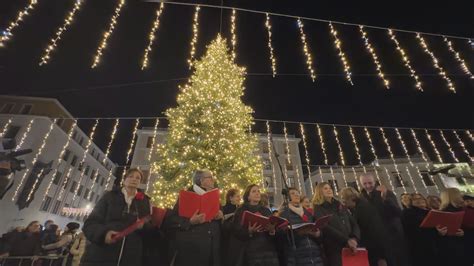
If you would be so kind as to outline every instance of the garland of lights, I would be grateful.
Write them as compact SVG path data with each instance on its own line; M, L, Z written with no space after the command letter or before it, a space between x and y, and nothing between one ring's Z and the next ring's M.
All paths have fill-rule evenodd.
M127 165L128 165L130 161L130 157L131 153L132 153L136 138L135 138L140 122L141 121L137 118L135 121L135 124L131 138L130 145L126 155L126 162L124 168L124 170L122 176L122 183L125 176L125 175L127 171Z
M3 136L7 131L8 128L12 122L12 118L9 118L7 122L3 127L1 132L0 133L0 137L4 137Z
M459 135L456 131L457 130L454 130L452 131L454 135L457 140L459 145L462 149L463 151L472 163L472 158L470 157L472 157L466 148L465 144L464 143L461 139Z
M346 187L348 187L348 185L346 175L344 170L345 164L344 154L342 148L339 138L337 129L335 125L333 125L333 131L336 142L338 149L339 153L339 157L341 162L342 167L341 168L342 173L344 182Z
M45 193L44 193L42 201L44 202L45 199L48 194L53 182L54 178L56 175L59 169L59 166L66 150L69 145L70 141L71 141L74 130L75 129L77 124L77 120L74 120L73 124L71 127L69 132L68 133L66 142L60 152L57 160L56 167L54 167L54 171L52 175L52 177L48 185Z
M374 49L371 44L367 34L362 25L359 28L361 34L366 48L367 50L370 54L376 67L379 78L383 81L383 83L386 88L386 89L390 89L389 85L390 83L385 77L385 76L382 70L382 66Z
M287 154L287 161L289 165L292 165L291 154L291 152L289 144L288 134L287 129L285 121L283 124L284 128L284 135L286 148ZM302 188L299 178L300 178L298 167L296 165L295 169L296 173L296 177L299 189L301 192Z
M149 162L151 163L151 160L153 152L154 151L157 134L157 131L159 123L159 118L157 118L154 125L152 141L151 145L150 150L147 157ZM147 193L149 188L149 185L152 173L150 169L150 172L147 181L145 193Z
M193 23L193 35L190 46L191 46L190 55L189 60L188 58L189 69L191 69L193 65L194 58L196 50L196 46L195 48L198 38L199 20L199 15L200 7L198 4L195 9L195 11Z
M236 10L234 9L232 9L231 22L231 50L232 60L235 61L236 57L236 48L237 44L236 29Z
M362 166L364 173L367 173L366 168L362 161L362 160L356 137L351 126L349 126L349 130L356 154L357 158L359 162L359 165Z
M30 0L30 3L22 10L18 12L17 16L14 20L10 22L8 27L3 32L1 37L0 35L0 47L5 47L5 43L10 40L10 39L13 35L12 31L17 27L19 26L21 21L23 21L24 17L30 14L38 2L37 0Z
M304 126L301 122L300 125L300 132L302 137L306 163L308 175L309 179L311 177L310 162L307 143L306 138L304 127ZM310 188L312 193L314 190L313 184L312 183L310 179Z
M270 125L268 120L266 121L267 137L267 141L269 153L269 157L272 170L274 187L274 193L276 196L276 189L277 185L276 180L276 175L274 167L272 155L273 153L271 133ZM278 159L277 157L276 159Z
M410 129L410 132L415 142L417 149L417 150L421 155L422 158L426 164L426 168L429 169L429 162L425 155L425 153L422 147L414 130L415 129ZM439 194L440 191L439 187L432 176L430 175L432 182L436 185L436 189Z
M164 2L161 2L160 6L156 13L156 17L152 27L148 36L148 45L144 52L144 54L142 64L142 70L148 67L149 55L149 54L152 50L153 43L156 38L155 35L159 27L160 23L160 17L164 10Z
M447 46L449 50L454 56L457 62L460 64L461 68L464 72L467 75L472 79L474 79L474 76L466 64L465 60L461 57L460 53L455 50L453 46L451 41L449 41L446 37L442 37L444 42Z
M310 51L309 50L308 45L306 39L306 35L304 31L304 27L303 23L299 17L297 21L298 25L301 39L303 47L303 52L305 56L306 60L307 69L308 69L310 76L313 82L315 81L316 77L315 71L313 67L313 63Z
M74 17L81 7L83 2L83 0L76 0L72 10L68 13L68 15L65 19L62 26L56 31L55 35L50 41L44 52L44 55L43 55L39 64L40 66L48 63L51 57L50 56L51 54L57 46L57 42L62 39L61 38L62 34L66 31L67 31L69 25L73 23Z
M389 152L390 157L398 176L400 173L400 171L397 164L396 164L394 155L392 151L391 147L387 138L384 130L381 126L379 129L381 133L382 137L388 152ZM402 186L404 192L407 193L407 192L406 188L404 184L404 180L401 178L400 179ZM413 181L409 171L408 171L410 178ZM389 180L391 180L390 176L389 175ZM413 185L414 187L414 182Z
M276 59L274 55L274 49L272 45L272 32L271 30L272 28L270 20L270 16L267 12L266 14L266 18L265 25L267 30L268 36L268 43L269 53L272 71L272 76L275 77L277 73L276 66Z
M334 38L334 42L336 47L338 51L338 55L343 65L345 73L346 73L346 78L351 85L353 85L351 69L347 59L346 58L345 54L342 49L342 43L338 37L338 33L334 27L330 21L329 25L331 34Z
M375 148L372 141L371 135L367 127L364 127L364 130L368 141L370 146L370 149L374 157L377 162L379 161ZM381 179L380 177L376 166L374 166L374 170L376 175L376 177L379 183L382 184ZM392 183L390 174L388 173L387 169L385 169L387 173L390 186L393 191L394 187Z
M319 124L316 124L316 127L318 135L321 148L324 157L324 161L325 165L329 165L328 160L327 152L326 151L326 147L324 139L321 128ZM329 166L330 168L330 170L331 176L336 188L335 191L336 195L338 194L337 183L332 167L333 166ZM321 169L320 167L320 172L322 176L322 173Z

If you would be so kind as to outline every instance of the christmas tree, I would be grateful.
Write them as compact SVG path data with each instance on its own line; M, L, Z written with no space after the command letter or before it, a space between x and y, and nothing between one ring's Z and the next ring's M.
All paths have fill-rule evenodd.
M244 105L241 99L244 92L243 84L245 73L245 69L236 65L231 58L225 39L219 36L207 46L207 51L202 59L193 63L195 70L189 81L184 87L180 87L180 92L177 99L178 106L167 110L166 115L169 120L169 131L165 143L159 145L157 151L159 158L153 165L153 171L160 175L154 186L153 199L157 205L164 207L171 207L176 201L180 190L184 189L192 185L192 173L198 169L208 169L214 174L222 196L231 188L243 189L250 183L262 183L262 167L261 160L258 154L258 141L256 135L252 134L249 130L253 122L252 117L253 110L248 106Z

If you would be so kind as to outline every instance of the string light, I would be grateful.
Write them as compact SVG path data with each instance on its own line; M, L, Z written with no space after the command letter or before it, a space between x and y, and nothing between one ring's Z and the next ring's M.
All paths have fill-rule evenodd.
M287 161L289 165L292 165L291 154L291 148L290 150L288 135L286 123L285 122L283 123L284 129L284 134L286 149L287 153L286 155L287 157ZM301 191L301 184L299 178L300 177L299 174L298 167L296 166L295 165L297 181L299 190Z
M232 60L235 61L236 57L236 48L237 44L236 29L236 10L234 9L232 9L231 22L231 45L232 49L231 50Z
M57 160L56 167L54 167L54 171L52 175L52 177L48 185L45 193L44 193L42 201L44 201L49 192L50 189L52 185L54 179L59 169L59 166L67 148L68 147L77 124L77 120L74 120L72 125L68 133L67 138L67 139L60 152L59 156Z
M43 138L41 145L33 160L32 164L34 167L34 165L38 159L42 154L42 152L45 147L47 141L58 119L54 119L49 128L46 134ZM40 169L40 173L36 176L35 181L28 194L26 203L27 202L29 202L33 194L40 179L39 177L42 175L45 168ZM28 171L25 171L25 177ZM22 183L18 186L21 187Z
M125 0L118 0L118 2L113 15L109 23L109 25L108 29L104 34L101 42L98 48L97 49L92 66L92 68L93 68L97 67L100 62L101 58L103 54L103 50L107 47L107 43L110 37L113 33L119 17L121 13L122 9L125 4Z
M136 138L135 139L136 135L140 122L141 121L137 118L135 121L135 123L132 135L131 137L130 146L127 152L126 157L126 164L125 162L124 170L122 176L122 183L125 176L125 175L127 171L127 165L129 164L131 153L132 153Z
M384 74L382 70L382 66L374 49L371 44L367 34L365 30L364 31L364 26L360 25L359 28L360 32L361 32L364 43L367 50L371 55L374 63L376 66L379 78L382 79L383 83L386 88L386 89L390 89L389 84L390 84L388 80L386 79Z
M297 21L300 33L301 40L303 45L303 51L305 55L306 59L307 68L310 74L310 76L313 82L315 81L316 77L315 71L314 71L313 67L313 63L310 51L309 50L308 45L306 39L306 35L304 31L304 27L303 23L299 17Z
M447 147L449 151L450 152L452 157L455 161L457 163L459 163L459 159L456 156L450 144L445 137L445 136L442 130L439 130L440 135L443 141Z
M96 129L99 124L99 119L96 119L93 127L84 151L82 159L79 165L83 165L82 170L79 177L78 184L75 189L72 199L72 202L74 202L75 198L78 194L78 193L80 186L80 185L85 174L85 171L86 167L84 167L85 162L91 146L94 140L95 133Z
M355 151L356 151L356 155L360 165L362 166L364 173L368 172L366 170L366 168L364 164L363 164L359 148L358 149L358 144L357 140L353 131L353 129L350 125L349 128L349 130L354 147Z
M82 159L81 160L79 164L79 166L83 165L89 151L89 148L92 142L93 138L94 137L96 128L100 120L96 119L94 124L89 135L89 139L84 150ZM70 167L63 181L60 192L58 198L61 198L65 190L74 167ZM77 188L77 190L80 186L81 180L82 182L83 171L81 171L80 177ZM73 202L78 192L78 191L75 191L72 200Z
M461 146L461 147L463 151L472 163L472 161L473 161L471 156L467 149L466 149L465 145L461 139L459 135L456 131L457 130L454 130L452 131L458 142L459 146Z
M16 18L12 21L10 23L8 27L3 32L1 37L0 38L0 47L5 47L5 43L10 40L10 39L13 35L12 32L15 28L19 26L21 21L23 21L24 17L30 14L30 13L34 8L38 1L36 0L30 0L30 3L23 9L18 13Z
M106 165L105 164L109 155L111 151L111 148L116 136L117 130L119 123L119 119L116 119L116 120L111 133L109 142L107 146L106 151L102 160L102 165ZM93 178L92 181L92 185L86 198L90 198L90 196L96 183L96 180L99 175L99 168L97 168L94 173L95 173Z
M346 73L346 78L351 85L354 85L352 79L352 75L351 71L350 66L342 49L342 43L338 37L338 33L335 29L331 22L329 23L330 29L330 31L334 38L335 45L338 51L338 54L343 65L345 73Z
M12 122L12 120L10 117L9 119L5 125L3 127L1 132L0 133L0 137L4 137L3 136L7 131L8 128Z
M157 131L159 123L159 118L157 118L154 125L153 134L151 145L148 155L148 160L151 164L151 159L155 145L155 143L157 135ZM150 180L151 178L151 170L147 181L146 188L145 192L148 192Z
M312 185L311 179L310 160L309 156L308 149L305 132L304 127L304 126L301 122L300 125L300 132L302 136L304 150L305 154L305 158L307 169L310 186L311 192L315 191L314 190L313 183Z
M18 145L16 146L15 151L22 149L23 145L31 130L32 126L34 123L34 119L31 119L28 125L26 130L22 136L20 141ZM18 186L16 188L14 194L11 199L11 201L15 201L16 198L21 187L22 187L26 177L29 172L28 168L24 173L22 177L20 178L20 182ZM34 166L38 159L40 155L40 153L44 147L43 143L44 144L49 136L49 134L46 134L43 138L43 142L38 151L35 155L32 161L32 166Z
M348 185L344 169L345 165L346 165L345 162L343 150L339 139L339 135L336 127L333 124L333 131L336 141L339 152L339 155L342 167L341 168L342 173L344 181L346 187L348 187Z
M422 158L426 164L426 168L428 171L429 167L429 162L425 155L425 153L418 139L414 130L412 129L410 129L411 134L415 142L417 149L417 150L421 155ZM432 176L430 174L430 177L433 183L435 184L437 193L439 193L439 187Z
M192 68L196 49L195 47L198 39L199 20L199 15L200 7L198 4L195 9L195 11L193 23L193 35L190 46L191 44L190 56L188 60L189 68L190 69Z
M274 167L274 165L272 157L273 151L272 144L272 140L271 135L272 135L269 122L267 119L266 123L267 135L267 142L269 153L269 157L271 165L273 177L274 189L274 194L276 195L277 192L276 191L277 186L276 179L276 175ZM277 157L276 159L278 159Z
M325 165L329 165L328 160L324 138L321 128L319 124L316 124L319 140L322 152L324 157L324 161ZM331 176L336 187L335 191L336 195L338 194L337 183L332 167L333 166L330 166L330 170ZM322 177L322 172L320 168L321 179Z
M406 68L410 71L410 75L415 81L415 85L418 90L423 91L422 84L418 76L412 66L407 54L404 49L400 46L400 44L395 35L391 29L390 30L389 28L388 33L391 39L395 44L396 48L399 52Z
M466 64L465 60L461 57L460 53L455 50L453 46L451 41L449 41L445 36L443 39L449 50L454 56L458 63L460 64L461 68L464 72L467 75L472 79L474 79L474 76Z
M162 13L164 10L164 2L161 2L160 6L156 13L156 17L151 30L149 34L148 45L146 49L145 50L143 59L142 64L142 70L148 67L149 55L149 54L152 50L152 46L155 39L156 39L155 35L159 27L160 23L160 17Z
M470 141L474 141L474 137L469 130L465 130L466 135L472 140Z
M61 37L64 32L67 31L69 25L73 22L75 14L79 11L82 5L83 1L84 0L75 0L75 3L72 10L68 13L68 15L65 19L63 25L56 31L55 35L50 41L44 52L44 55L43 55L39 64L40 66L48 63L50 59L51 54L57 46L58 41L61 40Z
M439 75L445 80L449 89L450 90L454 93L456 93L456 90L454 85L449 77L447 77L445 70L439 65L439 61L432 51L429 48L426 42L422 36L418 33L417 32L416 36L419 41L420 44L424 50L424 52L428 54L431 58L433 62L434 67L438 70Z
M267 29L268 37L268 45L270 57L271 66L272 70L272 76L275 77L277 73L276 66L276 59L274 56L274 50L272 44L272 30L271 32L272 27L270 21L270 16L267 12L266 15L266 20L265 25Z
M375 159L375 161L379 161L375 148L372 141L371 135L367 128L368 127L364 127L365 134L369 143L370 148L373 155ZM374 168L374 169L378 182L382 184L381 179L380 177L377 169L375 165ZM389 183L392 190L394 189L394 187L392 183L391 178L388 172L387 173L387 169L385 169L388 176Z
M410 166L415 167L421 180L423 179L422 175L418 166L413 164L412 160L405 143L400 133L398 128L395 128L395 131L397 135L397 139L398 139L401 145L410 165ZM417 193L417 187L415 186L413 178L409 169L407 165L406 169L411 181L412 182L415 193ZM423 182L421 182L423 185L427 193L429 192L427 187L425 183ZM428 168L428 165L425 166Z
M379 129L382 135L383 140L386 146L387 150L388 151L392 162L398 175L400 174L400 171L398 166L396 163L395 158L388 140L385 133L384 129L380 127ZM402 178L400 176L402 188L405 193L407 192L407 191ZM413 185L415 187L413 180L410 174L409 174ZM389 175L389 180L391 180L390 176ZM407 172L410 173L409 171Z

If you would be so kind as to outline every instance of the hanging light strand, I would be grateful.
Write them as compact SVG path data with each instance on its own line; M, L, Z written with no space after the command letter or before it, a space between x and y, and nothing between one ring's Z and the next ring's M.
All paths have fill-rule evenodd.
M470 140L474 142L474 137L469 130L465 130L466 135L470 138Z
M64 21L62 26L58 28L58 29L55 34L55 35L50 41L44 52L43 56L42 56L39 64L40 66L49 63L51 54L57 47L57 45L58 41L62 39L61 38L62 34L68 30L69 25L71 25L77 12L80 10L84 1L82 0L76 0L72 10L70 11Z
M107 47L107 43L110 37L113 33L116 25L121 13L122 9L125 4L125 0L118 0L118 2L113 15L109 23L108 29L104 34L102 38L101 42L98 48L97 49L95 57L91 68L96 68L100 62L103 54L103 50Z
M115 138L117 131L119 123L119 119L116 119L111 133L109 142L107 146L106 151L104 155L104 157L102 161L102 165L106 165L106 162L108 158L111 151L112 144L114 143ZM92 185L86 198L90 198L91 193L93 192L93 188L95 187L97 177L99 176L99 172L100 168L96 168L94 176L92 179Z
M126 162L124 168L124 170L122 176L122 183L125 176L127 169L127 165L129 164L131 153L132 153L136 138L135 139L136 135L140 122L141 121L137 118L135 121L135 123L132 135L131 137L130 146L127 152L126 157Z
M338 149L339 153L339 156L341 164L341 169L343 177L344 182L346 187L348 187L347 179L345 173L344 168L346 164L345 165L345 160L343 151L339 138L339 134L336 127L333 124L333 131Z
M316 77L315 71L313 67L313 62L311 54L309 50L307 42L306 35L304 31L304 26L302 20L298 17L297 21L300 33L300 37L302 42L303 48L303 52L306 58L306 63L308 71L313 82L315 81Z
M77 120L74 120L72 125L68 133L67 138L67 139L60 152L56 163L56 167L54 167L54 171L52 175L52 177L47 187L42 199L43 203L45 199L48 194L56 175L59 170L59 166L69 144L70 144L72 137L73 134L77 124Z
M346 78L351 85L353 85L351 69L347 59L346 58L345 54L342 49L342 43L338 37L338 33L330 21L329 25L331 34L333 35L336 48L337 48L339 57L343 65L346 76Z
M272 45L272 28L270 20L270 16L267 12L266 14L266 20L265 25L267 29L268 37L268 44L270 59L272 71L272 76L275 77L277 73L276 66L276 59L274 55L274 49Z
M234 9L232 9L231 22L231 48L232 46L231 52L232 56L232 60L235 61L236 57L237 38L236 35L236 10Z
M395 131L397 135L397 139L398 139L401 145L410 165L411 166L416 168L420 180L423 180L420 169L419 169L418 165L415 165L412 160L404 140L403 139L400 132L398 128L395 128ZM414 188L415 192L419 192L417 190L417 188L414 184L414 181L410 171L409 170L408 165L406 168L407 171ZM425 183L423 182L421 182L423 185L427 193L429 192L427 187ZM428 165L425 166L428 167Z
M148 161L150 164L151 166L151 161L154 150L156 145L155 144L157 136L157 131L159 123L159 118L157 118L154 125L153 134L151 145L148 155ZM147 181L146 188L145 192L148 192L149 188L149 185L151 177L152 171L150 166L150 172Z
M338 194L337 183L332 166L329 165L328 160L328 156L326 150L326 146L321 128L319 124L316 124L316 126L320 143L321 149L324 157L324 161L325 165L330 167L330 171L332 179L336 188L335 191L336 195ZM320 167L320 171L321 177L322 179L322 172Z
M461 56L460 53L455 50L453 46L451 41L449 41L446 37L442 37L444 42L447 46L449 50L454 56L457 62L460 64L461 68L465 74L469 76L472 79L474 79L474 75L472 73L469 69L465 61Z
M200 7L198 4L195 9L195 12L193 22L193 36L190 45L191 46L190 55L189 59L188 60L189 68L190 70L193 66L194 57L196 52L196 44L198 39L199 19L199 15Z
M445 70L439 65L439 61L438 59L430 49L427 44L425 40L421 35L422 34L416 33L416 38L418 39L421 46L426 54L428 54L431 58L434 66L438 71L439 75L445 80L449 89L450 90L454 93L456 93L456 90L454 85L451 80L447 75Z
M379 160L374 146L372 140L371 135L367 127L364 127L365 134L367 139L369 143L370 149L374 157L374 160L378 162ZM376 166L374 164L374 169L376 176L377 180L382 184L381 179ZM393 185L391 180L390 175L388 175L388 179L391 187L393 191Z
M376 67L379 78L383 81L383 83L386 88L386 89L390 89L390 82L386 79L385 75L382 70L382 66L378 58L377 54L375 50L371 44L366 31L364 30L364 26L360 25L359 28L361 34L364 41L365 46L367 50L370 54Z
M12 122L12 120L10 117L7 122L3 127L1 132L0 133L0 137L3 137L4 135L7 131L9 127Z
M383 128L381 126L379 129L381 133L382 137L388 152L389 152L390 158L397 174L400 178L400 182L403 190L406 194L407 192L404 182L404 181L401 177L400 169L399 168L397 163L396 163L394 155L391 148L390 144ZM412 182L413 181L411 175L409 174L411 178ZM391 178L389 175L389 180L391 180ZM414 184L413 185L415 188Z
M34 8L38 2L37 0L30 0L29 4L23 9L18 12L17 16L14 20L10 22L9 26L3 31L1 36L0 37L0 47L5 47L5 43L10 40L10 39L13 35L12 31L20 25L20 22L24 20L25 16L28 16Z
M306 138L305 129L304 131L304 126L301 122L300 125L300 132L302 136L304 150L305 154L305 158L308 176L310 185L311 193L313 193L314 189L313 185L311 181L311 175L310 164L310 160L309 156L307 143Z
M286 149L286 155L288 164L292 166L291 151L289 143L288 133L286 124L285 122L283 123L284 129L284 134ZM297 166L294 166L296 173L296 177L299 190L301 191L302 187L300 181L299 171ZM294 176L293 178L295 178Z
M27 175L28 175L38 160L41 155L42 152L51 132L54 127L55 122L56 124L56 119L54 119L54 120L51 124L47 132L43 137L41 144L34 156L31 165L32 165L31 169L26 169L23 174L18 185L15 190L13 197L12 196L11 201L15 201L18 195L18 193L21 188L22 187ZM17 148L17 150L21 148L27 136L28 136L31 129L33 119L32 119L25 132L22 137L22 140ZM36 179L35 183L36 183L38 179Z
M358 143L355 134L354 134L352 126L349 126L349 130L356 154L357 158L359 162L359 165L361 165L363 169L364 173L368 172L366 170L366 168L364 164L363 164L360 152L358 145Z
M144 52L143 60L142 61L142 65L141 69L143 70L148 67L149 58L149 54L152 50L153 43L156 38L156 36L155 36L160 24L160 17L164 10L164 2L161 2L160 6L157 10L156 13L156 17L152 27L148 35L148 43L147 47Z
M434 151L436 155L437 159L439 162L444 164L444 160L443 160L439 151L435 143L432 138L432 137L428 131L429 130L424 129L425 134Z
M459 163L460 162L453 150L451 144L449 143L445 137L445 136L442 130L439 130L440 135L443 141L447 147L452 157L455 161L457 163Z
M266 121L267 137L267 142L269 153L268 151L269 158L271 165L274 187L273 185L274 194L276 195L277 192L276 191L277 186L276 179L276 175L273 160L272 156L273 154L271 131L270 124L268 120ZM277 160L279 159L277 158L276 158Z
M20 139L20 140L15 149L15 151L19 150L23 145L31 130L34 123L34 119L35 118L31 119L27 126L27 127L24 133Z
M459 135L456 131L457 130L453 130L452 133L453 133L455 137L458 142L459 146L462 148L463 152L464 152L471 162L471 163L473 162L472 157L466 147L464 143Z
M396 36L390 28L388 31L389 36L396 46L396 48L399 52L403 61L403 62L406 67L410 72L410 76L414 79L416 88L420 91L423 91L422 84L416 72L411 65L411 63L406 52L405 51L401 46Z

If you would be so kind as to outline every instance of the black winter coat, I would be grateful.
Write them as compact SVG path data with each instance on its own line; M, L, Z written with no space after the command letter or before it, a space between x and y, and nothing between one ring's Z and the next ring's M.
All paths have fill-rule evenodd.
M202 224L192 225L189 218L181 217L178 212L179 200L171 211L168 219L164 221L170 242L170 259L172 263L171 265L180 266L194 265L197 266L217 266L221 265L220 252L221 224L221 220L213 220ZM188 191L194 191L191 187Z
M331 202L325 201L323 204L314 206L315 219L318 219L327 215L333 215L328 224L322 231L323 244L328 266L341 266L342 264L341 252L343 248L347 246L347 241L351 238L360 239L360 231L356 222L347 209L340 204L336 199Z
M84 223L83 231L88 241L85 252L81 260L81 265L87 266L92 265L141 265L143 254L143 242L142 237L148 230L153 230L151 225L147 223L143 228L132 233L116 243L112 244L105 244L105 236L108 231L121 231L135 222L138 218L142 218L149 215L151 210L149 199L147 196L142 200L133 199L129 211L123 194L119 188L105 193L96 205L91 213ZM121 251L123 244L123 253Z
M270 236L267 232L255 233L250 237L248 230L240 224L241 222L244 211L248 211L254 213L258 213L269 218L272 214L269 209L261 205L251 205L246 203L237 209L234 216L232 227L232 237L229 244L229 253L228 257L230 262L229 265L242 266L278 266L279 264L278 257L275 246L275 240L274 236Z
M402 222L405 234L409 247L411 253L412 265L440 265L437 258L438 255L436 246L437 230L433 228L420 228L421 223L430 210L418 208L413 206L411 208L407 208L402 211Z
M319 245L316 240L312 236L306 235L301 235L295 232L294 233L294 237L295 241L296 251L294 251L291 241L291 237L289 234L289 230L280 232L284 235L284 239L286 244L284 249L285 253L285 261L287 266L308 266L313 265L322 266L323 264L322 256ZM287 219L289 223L293 225L308 222L315 222L315 218L308 210L304 210L304 214L308 220L302 220L304 218L287 207L282 210L280 217Z
M440 265L472 266L472 264L469 264L470 257L472 256L472 242L468 250L465 249L465 235L461 237L457 236L438 236L438 240L437 242L439 250ZM452 212L456 212L463 211L463 208L457 208L449 204L446 208L440 211Z
M13 257L18 256L33 256L40 255L41 251L41 242L39 233L17 232L12 232L8 239L7 248L9 255ZM27 260L23 260L20 264L20 260L8 260L5 262L5 266L10 265L17 265L15 266L22 265L20 266L26 265L31 265L31 261Z

